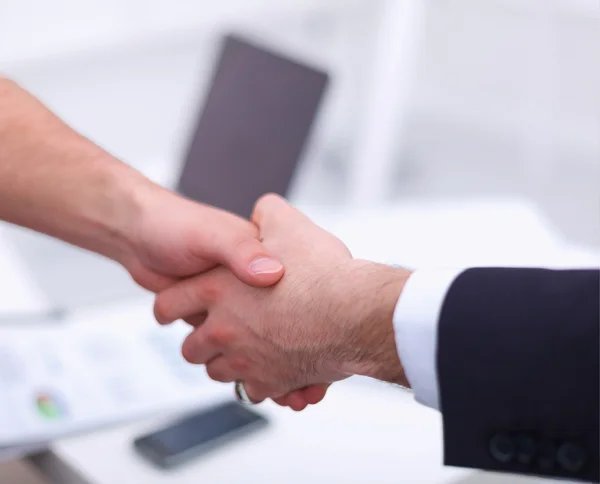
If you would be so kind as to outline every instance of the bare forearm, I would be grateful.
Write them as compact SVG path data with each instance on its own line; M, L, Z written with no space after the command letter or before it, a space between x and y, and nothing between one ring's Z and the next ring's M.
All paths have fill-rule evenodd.
M136 198L137 190L151 183L140 174L119 161L85 138L76 133L33 97L14 83L0 77L0 219L39 231L115 259L127 248L128 231L138 209Z

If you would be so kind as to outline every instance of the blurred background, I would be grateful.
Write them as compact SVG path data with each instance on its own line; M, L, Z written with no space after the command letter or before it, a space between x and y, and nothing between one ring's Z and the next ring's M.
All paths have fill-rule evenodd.
M517 194L535 200L569 239L600 246L600 89L600 60L597 54L600 11L597 0L428 0L411 7L404 2L377 0L288 0L282 3L265 0L185 1L149 0L0 0L0 71L18 80L74 126L118 156L148 173L179 157L208 74L219 34L229 30L251 33L284 52L308 58L331 72L334 80L306 166L307 174L299 186L320 202L339 204L353 199L353 171L366 123L373 120L372 107L382 106L374 93L381 86L398 92L383 92L396 117L389 154L393 187L384 197L439 197L448 195ZM380 67L400 62L400 73L393 82L375 76L395 70ZM404 29L403 19L386 20L385 11L403 12L415 22ZM381 161L362 157L360 164L377 166Z
M279 2L264 0L181 1L163 0L0 0L0 73L20 82L75 128L152 178L163 180L170 167L180 162L211 69L220 36L226 32L246 33L279 50L327 69L333 81L295 185L296 198L327 206L378 206L394 200L431 200L449 197L516 196L532 201L568 241L600 249L600 59L598 55L600 24L599 0L288 0ZM64 248L65 252L75 257L76 249Z

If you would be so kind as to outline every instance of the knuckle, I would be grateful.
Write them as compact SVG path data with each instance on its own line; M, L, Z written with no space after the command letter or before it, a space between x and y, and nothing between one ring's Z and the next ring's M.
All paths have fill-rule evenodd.
M225 383L233 381L230 375L228 375L226 371L222 368L214 365L207 365L206 370L207 374L212 380L221 382Z
M234 223L230 226L226 237L223 241L228 247L223 247L227 249L238 249L245 246L248 243L256 239L258 235L258 228L254 225L243 219L236 219Z
M224 325L217 325L211 328L210 328L207 334L207 338L210 343L216 346L221 347L229 346L234 338L234 334L232 330L228 327Z
M254 382L246 382L245 387L249 398L254 402L258 403L263 401L269 397L265 393L261 384Z
M257 399L264 400L269 398L273 398L281 396L281 394L277 392L274 386L270 384L263 381L255 381L252 386L252 396Z
M255 248L258 241L258 233L251 233L243 232L235 235L231 243L234 252L239 253L243 253L251 251Z
M260 226L262 221L262 215L266 212L268 207L275 201L280 199L281 197L274 193L268 193L261 196L255 203L252 212L251 219Z
M193 364L197 364L201 363L199 359L197 350L195 342L194 334L190 335L184 342L181 349L181 353L184 359L188 362Z
M217 369L215 369L215 367L211 365L207 365L206 368L206 372L209 377L213 380L217 380L218 382L219 373Z
M222 284L217 276L219 271L213 269L211 274L204 274L192 280L186 289L187 289L185 296L190 306L197 306L206 302L215 302L221 297L223 290Z
M159 295L156 298L153 309L154 316L156 320L160 323L166 323L172 321L172 318L170 312L171 306L167 297Z
M205 356L207 353L208 346L201 332L196 330L189 335L184 341L181 348L181 354L186 361L193 364L205 364Z
M244 373L248 371L249 367L249 362L247 358L243 356L237 356L233 357L230 363L231 368L236 372L240 373Z
M222 297L223 291L220 285L216 283L208 284L198 288L197 295L199 298L213 303L219 301Z
M181 350L181 353L183 357L188 363L195 364L199 364L202 362L200 362L196 353L194 350L192 345L188 343L184 343Z
M265 206L267 206L272 203L277 203L285 199L276 193L270 192L261 196L257 201L255 207L258 209L262 208Z
M264 393L265 397L265 399L268 398L272 398L270 399L281 397L285 392L278 388L274 386L269 386L271 387L266 388Z
M191 280L180 288L182 297L185 301L185 305L190 308L194 308L201 300L201 293L202 285L195 281Z

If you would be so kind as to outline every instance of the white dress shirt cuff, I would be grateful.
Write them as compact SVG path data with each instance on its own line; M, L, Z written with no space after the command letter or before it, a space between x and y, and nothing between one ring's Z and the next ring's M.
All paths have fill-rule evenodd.
M440 410L440 404L437 368L437 343L438 323L443 303L450 286L463 269L446 269L442 270L422 269L416 271L410 276L403 289L395 309L393 320L397 350L407 378L414 392L415 398L418 402L434 409Z

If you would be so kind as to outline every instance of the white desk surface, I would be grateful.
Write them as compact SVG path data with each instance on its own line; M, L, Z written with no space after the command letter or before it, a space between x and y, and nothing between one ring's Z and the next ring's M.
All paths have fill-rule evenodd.
M467 483L474 479L478 482L510 483L531 481L527 478L520 481L513 476L494 477L492 482L484 472L442 467L441 419L438 413L418 405L402 390L372 384L345 382L333 388L322 403L298 414L268 402L256 408L271 420L268 428L246 437L183 467L168 471L157 470L136 454L132 447L134 437L158 428L163 422L157 420L149 421L57 443L52 451L79 473L80 482L97 483L194 484L201 482L241 484L258 482L266 484L349 483Z
M324 402L299 415L268 403L259 408L273 420L270 429L250 437L187 467L168 473L161 473L150 467L131 450L131 441L143 431L155 428L160 422L150 421L57 442L46 457L65 465L82 479L69 481L64 477L60 482L88 482L94 484L139 483L149 484L160 483L180 484L202 482L236 483L253 482L271 483L330 482L363 483L409 482L413 483L520 482L515 476L504 477L442 467L440 418L437 413L418 406L405 393L349 383L334 387ZM598 253L568 246L531 205L519 201L473 200L416 205L406 204L375 211L332 212L303 206L313 219L342 238L349 246L355 256L414 267L488 265L567 267L600 266Z

